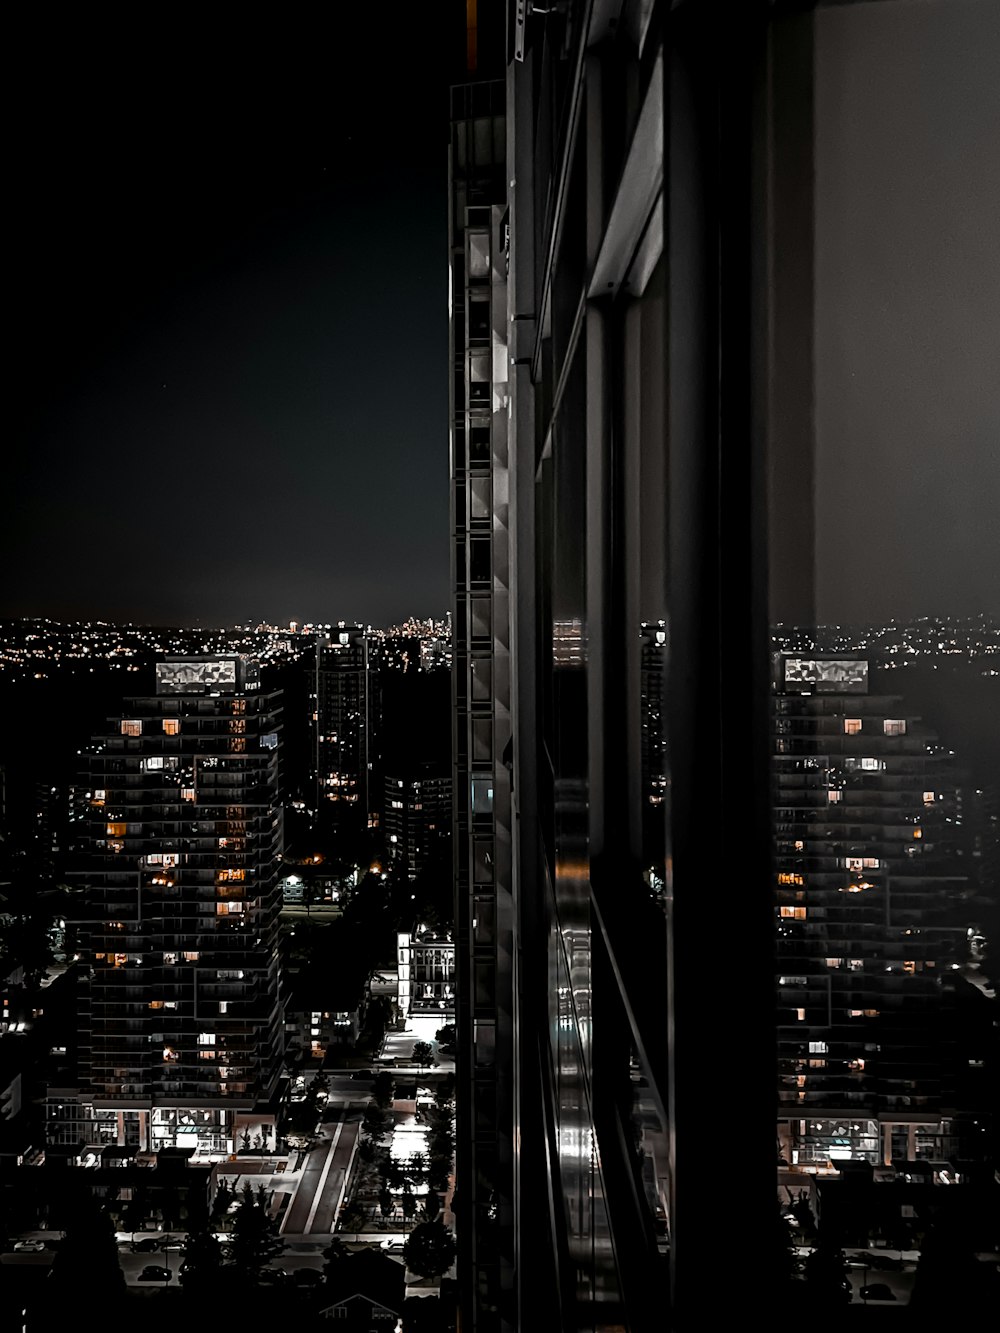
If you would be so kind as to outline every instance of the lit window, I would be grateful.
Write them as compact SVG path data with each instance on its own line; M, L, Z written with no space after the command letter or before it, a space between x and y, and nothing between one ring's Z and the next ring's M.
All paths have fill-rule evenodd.
M791 872L780 872L777 877L779 885L801 885L804 883L802 874Z
M191 962L198 961L200 957L200 953L197 951L186 951L181 954L184 961Z
M127 825L123 822L109 822L106 826L106 831L109 836L120 838L125 837L127 830Z
M142 724L141 720L125 719L120 722L120 731L123 736L134 737L139 737L142 733Z
M876 758L870 757L861 757L861 767L863 771L880 771L884 770L885 766L884 762Z
M922 839L922 829L916 827L913 831L913 839Z
M796 1008L797 1021L805 1021L806 1017L806 1012L805 1008Z
M932 806L935 802L936 797L934 791L925 791L923 794L923 802L925 806Z
M885 719L883 722L883 731L885 736L901 736L906 734L907 725L905 719Z
M862 729L862 719L856 718L846 718L843 725L845 734L852 735L859 734Z
M140 766L143 771L158 771L164 769L164 759L161 757L147 757L142 760Z
M245 880L245 870L241 869L222 869L217 872L217 882L221 883L230 882L241 882Z
M806 919L806 907L791 906L784 905L780 907L780 913L781 917L802 920Z
M194 802L195 800L195 788L181 788L181 799L185 801Z
M215 1034L203 1032L198 1034L197 1041L200 1046L211 1046L215 1044L216 1039Z
M829 804L840 803L842 799L842 792L838 789L828 789L827 795Z
M154 1000L149 1002L148 1007L152 1010L161 1010L164 1006L164 1002L161 1000Z
M179 719L169 718L165 718L162 722L162 728L164 733L170 736L174 736L180 734L181 725Z
M808 1042L808 1050L810 1054L826 1054L828 1050L827 1041L819 1040Z

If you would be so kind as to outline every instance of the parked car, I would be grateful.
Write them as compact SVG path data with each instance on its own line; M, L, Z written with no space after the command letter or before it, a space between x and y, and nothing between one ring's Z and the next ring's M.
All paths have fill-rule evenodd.
M155 1281L168 1282L172 1279L173 1275L172 1271L168 1268L156 1265L148 1265L143 1268L138 1276L138 1281Z
M306 1267L295 1268L292 1274L292 1277L295 1283L302 1286L317 1285L321 1284L324 1280L322 1272L316 1268Z
M894 1301L896 1297L894 1291L885 1283L873 1283L861 1287L859 1294L862 1300Z
M38 1253L45 1250L46 1246L44 1241L35 1239L24 1239L16 1242L13 1248L15 1252L21 1252Z
M391 1254L402 1254L405 1242L395 1239L385 1239L380 1242L380 1249Z
M266 1268L262 1269L259 1275L259 1283L267 1285L284 1285L291 1281L290 1275L286 1270L279 1268Z

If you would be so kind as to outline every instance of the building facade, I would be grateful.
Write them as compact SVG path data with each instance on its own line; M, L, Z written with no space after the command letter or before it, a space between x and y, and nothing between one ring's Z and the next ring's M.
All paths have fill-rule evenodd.
M509 546L507 525L508 463L507 253L505 89L502 79L456 85L451 92L449 248L451 387L450 401L452 578L453 828L455 893L457 1068L456 1192L464 1221L458 1228L458 1263L468 1288L464 1317L469 1328L500 1329L514 1286L513 1103L513 930L510 781L510 665Z
M739 886L768 880L766 567L762 558L761 449L752 409L751 237L754 107L767 70L767 6L725 12L708 3L611 5L507 6L505 172L497 165L499 95L475 85L453 89L451 164L452 483L457 991L457 1212L462 1330L644 1330L698 1327L710 1289L718 1322L734 1321L762 1266L774 1208L772 927L772 902ZM718 1201L738 1194L741 1238L730 1290L719 1291L709 1251ZM737 1137L759 1145L755 1157L720 1153L723 1108ZM739 1035L720 1032L721 1003L730 1004Z
M440 771L437 765L427 764L404 768L402 777L391 771L385 777L384 818L384 835L388 862L405 870L410 878L416 878L424 869L435 850L446 841L450 833L452 813L452 785L450 775Z
M278 965L279 876L283 846L280 768L282 721L281 696L262 687L257 662L237 655L168 657L156 665L156 694L129 700L87 757L88 820L78 875L86 907L77 930L87 973L80 1000L78 1043L79 1095L62 1100L50 1093L49 1118L53 1133L90 1142L132 1145L145 1150L182 1146L222 1154L234 1151L245 1128L273 1132L283 1044L283 1024Z
M880 1164L955 1156L958 1142L955 977L968 952L969 884L959 852L961 825L956 758L903 702L873 689L873 674L865 657L788 653L775 655L772 748L778 981L779 1145L787 1165L825 1168L850 1159Z
M361 625L343 625L317 637L315 663L314 714L316 805L319 828L354 836L368 827L369 791L370 672L367 634Z

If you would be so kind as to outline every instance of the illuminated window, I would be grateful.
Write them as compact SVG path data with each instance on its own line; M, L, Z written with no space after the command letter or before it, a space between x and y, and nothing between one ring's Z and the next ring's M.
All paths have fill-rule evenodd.
M778 883L782 885L801 885L804 883L802 874L791 872L782 872L778 874Z
M198 961L200 957L200 953L197 951L184 951L182 955L183 960L189 962Z
M838 789L828 789L827 795L829 804L840 803L842 799L842 792Z
M856 718L848 718L844 720L844 733L850 735L860 734L862 728L862 719Z
M806 1012L805 1008L796 1008L796 1015L798 1021L805 1021L806 1017Z
M162 721L162 728L164 733L170 736L174 736L180 734L181 724L179 719L171 718L164 718Z
M216 1054L214 1049L200 1050L198 1053L199 1058L205 1060L211 1060L215 1058Z
M923 794L923 802L925 806L932 806L935 802L936 797L934 791L925 791Z
M245 880L245 869L222 869L217 872L217 882L221 883L230 882L241 882Z
M913 831L913 839L922 839L922 829L916 827Z
M833 958L827 957L824 962L828 968L840 968L843 964L843 960L839 958Z
M861 767L863 771L880 771L884 770L885 766L884 762L876 758L870 757L863 757L861 760Z
M93 793L91 804L95 806L100 806L105 804L106 798L106 789L95 789Z
M808 1050L810 1054L826 1054L828 1050L827 1042L820 1040L808 1042Z
M142 759L140 767L144 771L156 771L163 770L164 766L164 758L158 757L149 757Z
M152 1010L158 1010L164 1008L164 1002L160 1000L149 1001L148 1007Z
M806 919L807 912L805 907L791 906L784 905L780 907L780 913L781 917L802 920Z
M215 1034L204 1032L198 1034L197 1041L198 1045L203 1046L214 1046L216 1039Z
M883 731L885 736L901 736L906 734L907 725L905 720L901 719L885 719L883 722Z
M178 1054L175 1049L169 1046L165 1046L163 1049L163 1055L162 1057L164 1062L176 1062L179 1058Z
M195 802L195 788L181 788L181 799L190 802Z
M131 737L139 737L142 733L142 724L141 720L122 720L120 724L121 735Z

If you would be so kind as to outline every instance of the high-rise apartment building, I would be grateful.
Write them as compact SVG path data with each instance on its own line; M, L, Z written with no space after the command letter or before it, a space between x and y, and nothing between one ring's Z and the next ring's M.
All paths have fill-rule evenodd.
M369 826L369 760L370 676L367 634L361 625L341 625L327 633L317 635L315 663L314 712L316 802L318 825L350 837Z
M451 185L452 484L458 1082L457 1190L462 1330L643 1330L698 1327L709 1290L716 1323L735 1321L766 1263L774 1211L772 903L768 896L766 568L762 560L759 438L751 409L752 147L766 55L766 6L719 12L713 4L508 5L505 162L500 84L456 87L452 94ZM710 1252L723 1200L732 1200L740 1243L721 1291Z
M877 1163L957 1156L958 1138L955 977L968 952L968 885L958 853L961 830L955 757L900 699L873 689L869 659L859 656L776 653L772 746L778 967L779 1143L788 1166L817 1166L853 1159Z
M445 844L450 834L452 815L452 778L436 765L428 763L390 770L385 779L384 815L384 834L386 854L389 864L399 866L412 878L417 877L425 868L437 848ZM395 776L398 770L404 776Z
M145 1150L185 1146L216 1154L234 1151L244 1130L273 1134L283 1037L277 942L282 828L280 775L281 695L262 686L258 663L239 655L168 657L156 665L155 695L129 699L87 756L87 817L79 874L86 909L78 926L81 953L88 969L80 1000L78 1044L79 1088L75 1097L49 1091L51 1135L66 1142L130 1144Z
M462 1055L457 1067L456 1193L464 1222L458 1227L459 1267L475 1295L467 1300L469 1328L501 1328L502 1308L510 1303L514 1280L513 1125L513 931L510 781L510 627L507 513L508 479L507 253L505 89L501 80L486 80L452 87L449 238L451 310L451 498L453 605L452 685L454 712L453 792L456 958L456 1032Z

